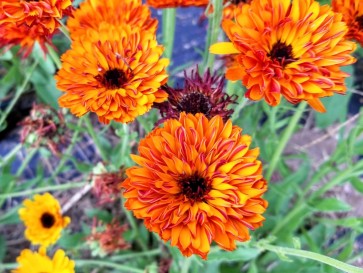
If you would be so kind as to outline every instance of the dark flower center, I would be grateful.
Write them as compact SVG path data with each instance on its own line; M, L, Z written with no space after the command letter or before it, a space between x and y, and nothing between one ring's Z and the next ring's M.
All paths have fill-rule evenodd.
M120 88L128 81L126 73L123 70L115 68L105 72L103 75L98 75L95 77L102 85L108 89L115 89Z
M355 21L358 23L359 27L359 29L363 30L363 15L356 17Z
M54 224L55 223L55 219L53 215L49 213L45 212L47 213L43 213L41 217L41 222L43 227L46 228L51 228Z
M297 60L293 58L292 47L291 45L286 45L285 43L278 41L278 42L274 44L271 50L269 55L268 55L272 60L277 61L284 67L285 66L288 64L293 62Z
M230 0L231 3L235 5L238 5L240 3L247 3L248 0Z
M180 112L186 111L184 112L194 114L198 113L202 113L206 115L207 116L211 110L211 105L208 98L203 94L199 92L192 92L182 97L180 101L177 106L177 110Z
M178 181L179 186L181 189L181 193L193 201L202 201L204 196L209 192L210 188L208 184L206 179L196 174L183 178Z

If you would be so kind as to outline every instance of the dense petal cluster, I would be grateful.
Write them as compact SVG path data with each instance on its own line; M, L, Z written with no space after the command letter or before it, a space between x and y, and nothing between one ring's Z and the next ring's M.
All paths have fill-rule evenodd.
M97 0L87 0L80 5L80 8L73 12L73 16L67 22L67 26L70 32L71 38L75 40L81 37L86 33L88 29L98 30L100 23L107 23L116 26L123 24L125 24L155 33L158 24L157 20L151 17L151 13L148 7L142 4L141 0L122 0L124 1L114 0L103 1Z
M230 96L224 92L224 77L216 75L216 72L213 76L208 68L202 77L198 72L198 67L188 77L185 71L184 74L184 88L173 88L166 85L161 87L168 95L168 101L159 104L155 104L155 108L159 108L162 118L158 123L160 123L170 118L174 118L178 119L181 112L196 114L197 113L203 113L208 119L219 114L225 121L230 118L231 114L233 113L233 109L226 108L231 104L235 103L237 97L233 96Z
M333 12L329 6L320 6L318 2L311 0L260 0L245 4L237 14L234 21L226 19L222 22L222 26L232 43L224 43L216 44L211 47L211 52L223 54L237 54L235 63L227 69L226 78L230 80L241 80L248 90L246 95L249 99L256 100L264 99L272 106L279 104L282 96L292 103L298 103L306 100L315 110L322 112L326 110L320 100L321 97L331 96L335 93L345 94L346 88L343 81L348 75L340 70L341 66L352 64L356 60L350 55L357 46L352 42L345 40L344 36L348 30L346 25L342 20L342 15Z
M2 0L0 3L0 32L1 36L0 41L0 47L12 46L18 44L20 45L25 57L29 54L35 42L39 42L45 52L46 51L45 44L50 42L52 36L60 25L59 21L62 17L71 13L72 9L72 0L41 0L37 1L15 0Z
M348 26L348 33L346 34L346 38L355 40L360 43L361 46L363 46L363 2L360 0L332 0L332 6L334 11L342 13L344 20Z
M60 249L56 251L52 259L46 255L45 251L33 252L29 249L26 249L21 252L20 256L17 257L17 261L19 265L19 267L11 272L14 273L75 273L75 262L71 260L66 256L64 251Z
M147 0L146 3L151 6L155 8L169 8L182 7L203 6L207 6L209 2L209 0Z
M126 173L128 177L123 183L125 201L125 207L133 212L136 217L142 219L149 230L157 232L164 241L170 241L172 246L177 246L185 256L197 254L205 259L213 241L226 250L232 250L236 247L235 240L245 241L250 238L249 231L261 226L264 220L262 214L267 206L267 202L261 197L267 188L267 184L262 175L262 163L257 159L259 148L250 149L251 137L247 135L241 135L242 129L232 125L231 121L223 122L222 117L218 116L208 119L202 114L195 115L182 113L179 119L170 119L165 122L163 128L157 128L141 141L138 149L140 155L132 155L133 160L139 165L127 169Z
M229 19L233 20L236 15L241 9L244 4L249 3L247 4L251 3L252 0L224 0L223 17L223 19Z
M25 236L31 243L36 245L39 244L45 247L55 243L59 238L63 229L70 223L70 217L63 217L61 213L61 208L58 201L49 193L46 193L42 195L35 195L34 200L26 199L23 203L24 207L20 208L18 212L21 220L23 221L26 227Z
M101 122L108 123L113 120L125 123L133 121L136 117L149 111L154 102L161 102L167 99L166 92L158 89L166 82L168 77L165 69L169 62L168 59L160 59L164 48L158 44L153 33L126 25L122 26L114 26L106 24L97 31L89 31L87 36L74 42L71 49L66 52L61 58L63 65L56 75L57 87L66 93L59 100L59 104L63 107L70 108L71 112L77 116L81 116L88 112L93 112L97 114Z

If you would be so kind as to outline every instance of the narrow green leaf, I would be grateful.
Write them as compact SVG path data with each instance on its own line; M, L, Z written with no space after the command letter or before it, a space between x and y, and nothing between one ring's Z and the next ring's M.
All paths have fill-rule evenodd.
M335 198L327 198L320 201L316 201L313 205L313 206L316 210L324 212L333 211L347 211L351 210L351 206L344 202Z

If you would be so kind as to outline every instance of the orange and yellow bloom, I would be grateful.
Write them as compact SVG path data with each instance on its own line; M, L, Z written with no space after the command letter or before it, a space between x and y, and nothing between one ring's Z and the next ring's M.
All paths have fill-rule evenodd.
M13 270L12 269L12 273L75 273L75 262L71 260L66 256L64 251L60 249L57 250L52 258L48 257L45 252L45 249L42 249L37 252L33 252L29 249L26 249L21 252L20 256L17 257L17 261L19 265L17 269Z
M157 8L168 8L183 7L187 7L198 6L196 7L203 6L207 6L209 2L209 0L147 0L146 3L152 7Z
M319 98L331 96L335 93L344 94L346 90L344 79L350 75L341 71L340 67L352 64L355 60L350 54L355 50L356 46L353 42L347 41L344 37L348 30L347 26L342 20L342 15L333 12L329 6L320 6L318 2L311 0L260 0L245 4L237 14L234 21L226 19L222 22L222 26L231 42L227 42L216 44L211 47L211 52L218 54L235 54L235 62L227 69L226 78L233 81L241 80L247 88L246 97L252 100L265 99L268 104L274 106L279 104L282 96L292 103L306 101L317 111L324 112L325 108Z
M25 236L31 243L36 245L38 244L45 247L55 243L60 237L62 231L70 222L70 217L63 217L61 213L61 208L58 201L49 193L46 193L42 195L37 194L34 196L34 200L26 199L23 203L24 207L20 208L18 212L21 220L23 221L26 227Z
M133 212L136 217L142 219L149 230L158 233L164 241L170 241L172 246L177 246L185 256L197 254L206 259L213 241L226 250L236 249L235 240L242 241L250 240L249 229L253 230L261 226L264 220L262 214L267 206L267 202L261 197L267 188L267 184L262 175L262 164L257 158L259 154L259 148L250 149L252 138L247 135L241 135L242 129L232 125L231 121L223 122L222 117L218 116L208 119L202 114L195 115L182 113L179 119L170 119L165 122L163 128L157 128L141 141L138 149L140 155L132 155L132 159L139 165L129 168L126 172L128 177L123 183L125 201L125 207Z
M96 0L87 0L80 5L79 9L75 10L72 17L68 19L67 24L72 39L75 40L81 37L90 29L98 30L100 23L107 23L116 26L126 24L134 28L138 28L149 31L156 34L157 23L158 24L157 20L151 17L151 13L148 7L142 4L141 0L125 0L121 1L117 0L110 0L106 1Z
M360 0L332 0L332 6L334 11L342 13L344 20L348 26L348 32L345 38L355 40L363 47L363 2Z
M133 121L136 117L145 113L150 110L153 103L165 101L167 97L166 92L159 90L160 86L166 83L168 76L165 69L169 62L166 58L161 58L163 47L158 44L153 33L125 25L121 26L113 26L106 23L99 27L98 31L90 30L84 38L74 42L71 49L66 52L61 58L63 64L56 77L58 88L66 93L59 100L60 106L70 108L71 112L77 116L81 116L88 112L93 112L97 114L101 122L108 123L112 120L125 123Z

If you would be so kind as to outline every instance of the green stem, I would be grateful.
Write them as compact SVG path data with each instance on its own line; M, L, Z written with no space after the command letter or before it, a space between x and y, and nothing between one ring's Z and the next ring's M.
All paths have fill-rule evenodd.
M88 265L93 265L91 264L101 267L107 267L119 270L118 272L135 273L142 273L146 272L144 270L131 267L108 261L100 260L75 260L76 266L77 267Z
M167 8L162 10L162 31L163 43L165 47L164 56L170 60L171 61L174 42L175 32L176 11L176 9L174 8Z
M219 33L221 28L220 27L222 16L223 5L223 1L221 0L212 0L213 8L213 13L209 18L209 23L207 33L206 45L204 53L203 64L204 71L208 68L212 69L214 64L215 56L216 55L209 53L209 49L211 45L217 42Z
M59 185L55 185L43 187L32 189L26 190L19 192L15 192L3 194L0 194L0 199L1 199L30 195L28 196L33 195L37 193L60 190L67 190L69 189L82 187L88 183L84 182L80 182L78 183L73 182Z
M28 165L28 164L35 154L36 154L37 150L38 149L33 148L29 153L27 153L26 157L22 160L22 164L21 165L18 169L16 173L16 176L20 176Z
M154 256L158 255L162 253L161 249L155 249L153 250L136 253L129 253L122 255L116 255L109 258L114 261L118 261L130 259L134 259L145 256L148 257Z
M72 40L71 40L69 32L67 28L61 20L58 20L59 24L60 22L60 26L59 28L60 30L69 41L72 42Z
M61 70L62 64L60 60L59 56L56 52L53 47L47 44L46 45L48 52L48 54L53 61L57 68Z
M76 126L77 128L72 137L70 144L61 158L60 162L59 163L54 171L51 176L50 179L51 180L55 178L61 170L67 161L67 156L64 155L70 155L72 152L75 145L76 144L79 133L79 128L81 125L83 121L83 119L79 119Z
M188 273L189 271L189 269L191 265L192 258L190 256L189 258L185 258L181 271L181 273Z
M281 156L296 127L306 107L307 103L302 101L296 110L296 111L292 117L280 140L276 149L270 161L269 162L269 166L266 173L265 177L268 182L271 178L276 168L278 163L281 159Z
M304 250L296 249L292 248L275 246L267 244L263 244L258 245L260 248L279 254L304 258L317 261L333 267L338 269L344 272L351 273L363 273L363 269L350 265L340 261L321 254L308 251Z
M5 110L0 117L0 131L2 127L3 129L3 124L9 114L15 105L18 100L25 90L28 84L33 73L39 62L40 61L36 59L30 69L26 75L24 80L22 84L17 90L14 96L8 106Z
M22 144L17 144L4 158L0 158L0 168L5 165L6 165L8 161L12 159L21 149L22 148Z
M90 119L89 115L88 115L83 118L85 122L86 127L88 132L92 138L94 142L95 146L96 146L103 161L107 162L108 157L107 153L102 146L96 133Z

